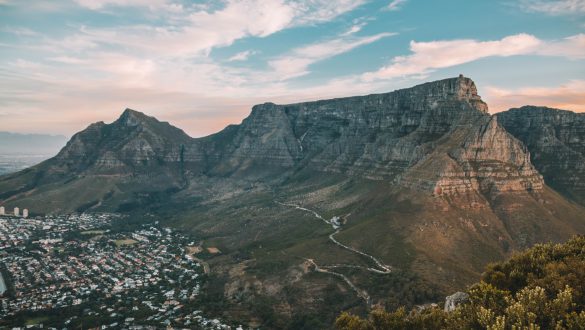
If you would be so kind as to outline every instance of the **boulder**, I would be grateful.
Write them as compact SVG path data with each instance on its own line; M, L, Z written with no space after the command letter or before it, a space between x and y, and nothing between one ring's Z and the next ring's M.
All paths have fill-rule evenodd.
M446 297L444 309L445 312L450 312L454 310L460 305L468 301L470 296L466 293L462 292L457 292L454 294Z

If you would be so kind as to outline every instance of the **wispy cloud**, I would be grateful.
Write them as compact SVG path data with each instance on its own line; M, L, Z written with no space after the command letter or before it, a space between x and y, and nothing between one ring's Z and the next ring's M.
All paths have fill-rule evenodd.
M28 37L37 36L40 34L39 33L28 28L20 27L5 27L1 29L1 31L13 34L17 36L24 37ZM0 4L2 4L2 0L0 0Z
M474 61L488 57L503 57L533 54L547 56L559 56L578 59L585 58L585 35L581 34L569 37L561 40L543 41L532 35L526 34L517 34L493 41L481 41L469 39L459 40L421 42L411 41L410 48L412 54L404 56L398 56L392 59L391 63L375 71L363 74L362 78L367 81L413 75L425 75L438 69L450 67Z
M567 37L560 40L554 40L543 43L545 44L536 52L540 55L556 56L565 57L573 59L585 59L585 34L578 34L573 36Z
M480 41L468 39L464 40L421 42L411 41L410 45L411 55L394 57L390 65L385 66L374 72L370 72L363 75L364 80L387 79L408 75L415 75L426 74L433 70L457 65L473 61L482 58L492 56L509 56L529 53L535 51L542 42L534 36L524 34L518 34L495 41Z
M375 42L383 38L395 35L397 33L382 33L371 36L359 37L348 36L346 32L341 37L327 41L321 42L295 49L288 55L269 61L269 66L274 70L276 75L281 80L285 80L305 75L309 73L309 66L315 63L347 52L361 46Z
M519 6L526 11L533 12L540 12L551 15L577 15L585 13L585 0L522 0L519 2Z
M95 10L100 9L104 7L111 6L132 6L137 7L144 6L154 8L163 5L167 4L167 0L75 0L75 2L82 6Z
M255 54L256 52L251 50L248 50L237 53L228 59L228 62L241 61L246 61L250 56Z
M107 28L94 28L84 27L78 34L68 37L86 41L88 45L96 43L125 48L138 53L146 53L157 56L182 57L201 55L206 56L213 48L229 46L237 40L249 37L266 37L283 30L298 26L316 24L328 21L363 4L366 0L350 1L345 0L333 2L322 0L285 1L281 0L228 0L222 8L210 8L206 6L185 7L163 0L76 0L89 8L98 10L108 6L140 6L148 8L154 8L168 16L167 22L178 22L182 24L156 25L138 25Z
M384 8L387 10L392 11L396 11L400 9L407 1L408 0L393 0Z

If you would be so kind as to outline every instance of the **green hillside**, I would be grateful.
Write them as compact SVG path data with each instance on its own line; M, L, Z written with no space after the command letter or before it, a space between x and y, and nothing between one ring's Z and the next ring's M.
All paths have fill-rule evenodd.
M488 265L479 283L473 285L467 291L469 297L468 301L458 306L454 311L446 312L438 305L408 312L403 307L390 313L380 309L375 309L365 318L345 312L336 319L335 327L340 330L371 329L509 329L585 329L585 237L577 236L563 244L539 244L521 253L516 254L507 261Z

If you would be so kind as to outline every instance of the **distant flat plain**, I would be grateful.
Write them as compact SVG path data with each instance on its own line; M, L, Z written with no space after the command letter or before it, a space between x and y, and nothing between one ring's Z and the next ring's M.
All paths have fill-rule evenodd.
M8 155L4 154L0 154L0 175L16 172L39 163L54 156L55 155L22 155L14 154Z

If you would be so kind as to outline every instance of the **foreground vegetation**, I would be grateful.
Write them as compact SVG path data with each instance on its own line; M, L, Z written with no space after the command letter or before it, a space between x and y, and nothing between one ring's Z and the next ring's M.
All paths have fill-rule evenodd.
M487 329L491 330L510 329L585 329L585 236L578 236L563 244L540 244L522 253L517 254L507 261L488 265L480 283L474 285L468 290L469 300L451 312L445 312L438 307L408 312L403 307L390 313L379 309L371 311L366 319L344 312L336 319L335 328L342 330L406 329Z

